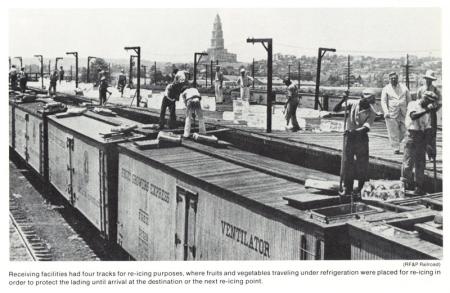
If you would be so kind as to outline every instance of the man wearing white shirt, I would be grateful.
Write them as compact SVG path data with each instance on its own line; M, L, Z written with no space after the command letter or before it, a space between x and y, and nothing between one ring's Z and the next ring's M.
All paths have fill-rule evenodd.
M240 71L241 74L237 82L237 83L240 87L240 98L244 101L249 101L250 97L250 86L252 85L253 79L252 77L248 76L247 75L245 69L242 68Z
M391 72L389 75L390 83L383 88L381 96L381 105L383 110L391 146L394 150L394 154L400 154L400 145L404 138L406 132L405 123L405 118L408 104L411 100L410 92L406 86L398 82L398 76L396 72Z
M199 134L206 134L205 122L204 122L202 109L200 104L201 96L197 88L186 85L182 89L182 91L180 95L180 99L184 101L186 108L186 112L185 125L183 137L187 139L190 135L191 127L191 122L192 114L195 114L197 116L199 123Z

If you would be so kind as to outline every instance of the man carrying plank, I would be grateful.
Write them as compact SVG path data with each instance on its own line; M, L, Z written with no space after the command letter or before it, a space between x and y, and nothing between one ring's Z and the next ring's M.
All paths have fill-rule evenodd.
M344 158L342 162L343 171L341 175L344 183L342 195L351 195L353 191L353 185L354 179L358 179L358 190L354 193L359 193L367 179L369 160L369 142L368 133L376 117L376 112L372 106L375 102L375 92L371 90L364 90L360 100L347 100L347 109L349 113L346 123L346 128L344 134L344 145L343 154ZM348 98L345 96L334 108L334 112L341 111L343 102Z
M426 152L430 158L435 158L436 154L436 147L434 141L434 132L432 124L431 112L435 111L436 107L435 103L438 97L433 91L425 91L421 96L420 100L412 101L408 106L405 122L408 133L405 144L405 148L402 167L402 175L401 179L405 184L405 189L414 189L414 195L425 195L423 188L424 180L424 173L426 157Z

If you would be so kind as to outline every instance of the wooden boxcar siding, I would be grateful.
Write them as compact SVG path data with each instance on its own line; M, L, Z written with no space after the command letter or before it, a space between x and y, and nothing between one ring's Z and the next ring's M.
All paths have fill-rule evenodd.
M49 121L48 126L48 153L49 175L49 181L53 187L57 189L59 193L63 196L70 202L72 198L70 188L70 169L68 139L69 136L63 131Z
M66 199L90 221L102 234L106 238L115 240L116 231L117 199L117 188L112 185L117 185L117 152L111 148L91 140L64 128L59 126L50 120L48 126L49 148L49 181Z
M27 122L29 115L29 114L21 110L16 107L14 113L15 135L14 134L15 139L14 146L15 144L15 149L18 155L26 161L28 160L27 147Z
M388 260L411 259L434 259L430 256L419 252L385 239L371 234L371 233L354 229L350 229L351 257L352 260L379 260L384 259Z
M43 175L44 170L43 151L42 146L43 146L42 142L43 134L43 122L42 118L31 115L28 116L27 127L28 134L27 137L27 143L28 163L34 170Z
M198 208L195 227L196 233L196 260L301 260L301 239L303 235L306 240L306 248L305 259L312 260L316 258L316 246L320 241L320 260L324 255L324 243L311 229L307 229L306 225L302 227L293 227L276 220L270 215L245 207L240 204L211 193L197 186L190 185L186 182L178 180L177 185L198 194Z
M318 237L313 228L300 227L294 228L278 221L269 215L264 215L223 198L219 195L215 195L197 186L192 185L133 157L119 153L118 218L118 242L135 260L172 260L176 259L217 260L297 260L301 258L301 239L303 235L306 240L306 248L305 259L316 259L316 246L320 244L318 257L323 260L325 247L322 236ZM184 222L187 216L183 207L184 203L178 191L180 188L198 196L195 212L189 214L189 226ZM245 231L245 237L231 238L230 229ZM187 237L189 250L187 255L181 251ZM253 235L252 240L254 244L250 244L250 235ZM186 237L185 230L190 235Z
M9 146L13 148L14 148L14 132L15 132L14 128L14 124L15 108L13 104L9 103Z
M157 169L153 169L144 163L133 158L123 154L119 154L118 183L118 200L117 241L131 256L137 260L175 260L175 223L176 195L176 180L170 176Z

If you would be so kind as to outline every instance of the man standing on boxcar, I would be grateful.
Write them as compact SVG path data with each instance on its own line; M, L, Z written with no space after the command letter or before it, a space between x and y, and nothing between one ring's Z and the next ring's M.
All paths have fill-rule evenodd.
M164 129L165 124L165 120L166 108L169 107L169 116L170 114L168 125L169 128L172 129L176 127L176 102L179 98L183 85L184 84L178 83L174 83L174 82L167 85L164 93L161 106L159 126L160 129Z
M287 99L284 110L285 112L286 126L286 130L296 131L300 130L296 115L297 108L299 104L300 99L299 98L298 89L296 85L291 82L290 77L289 79L288 77L284 79L284 83L287 87L287 91L286 95ZM289 124L291 121L292 127L293 128L289 128Z
M396 72L390 72L389 77L390 83L383 88L381 96L381 104L391 145L395 154L401 154L400 145L402 142L406 133L405 122L405 117L408 103L411 101L410 93L406 85L398 83L398 76Z
M19 73L19 83L20 89L22 93L26 93L25 92L27 88L27 83L28 77L25 71L25 68L22 67L20 72Z
M216 66L215 81L215 89L216 103L223 103L223 83L224 77L223 79L223 74L219 65Z
M252 77L248 76L247 77L246 71L243 67L240 71L241 74L238 80L237 79L237 83L240 87L240 98L244 101L249 101L250 97L250 86L252 85L253 79Z
M437 95L434 92L426 91L421 94L421 99L413 101L409 104L405 121L408 132L405 145L405 150L403 159L401 180L405 183L405 189L414 189L414 195L424 195L424 173L427 153L430 159L434 159L436 155L436 147L434 141L434 136L431 121L431 114L436 108Z
M206 134L205 121L204 123L203 114L200 101L201 100L201 96L197 88L189 86L190 85L185 85L182 89L182 94L181 92L180 97L184 102L186 106L186 112L185 125L183 137L187 139L190 135L192 114L195 114L198 119L199 125L199 134Z
M59 84L61 84L61 81L64 80L65 70L64 72L63 66L60 66L59 75Z
M56 95L56 87L58 79L58 74L57 70L54 70L50 75L49 80L50 78L50 83L48 91L49 91L49 95Z
M424 93L428 91L433 92L436 96L436 100L434 103L434 109L430 111L431 123L433 130L434 137L433 141L435 142L436 135L437 129L437 111L439 111L442 106L442 98L441 93L433 83L436 79L435 72L431 70L427 70L424 77L423 77L425 81L425 84L419 88L417 94L417 98L418 100L422 99Z
M106 102L106 95L108 92L110 96L111 94L112 93L108 91L108 87L109 87L108 81L105 75L103 74L100 80L99 91L99 97L100 105L104 105Z
M120 73L118 77L118 82L117 86L120 93L121 93L121 97L123 97L124 87L125 89L127 79L125 74L124 69L121 69Z
M18 74L17 69L15 65L12 65L9 73L9 77L11 88L12 90L16 90L17 86L17 84Z
M371 90L364 90L360 100L347 100L347 109L349 113L346 124L346 128L344 134L344 151L343 170L342 174L344 185L344 189L341 195L351 195L353 192L353 185L354 179L358 179L358 189L355 194L359 193L367 179L369 160L369 141L368 134L376 116L376 111L372 108L375 101L375 92ZM341 110L343 104L347 97L345 97L333 108L336 113Z

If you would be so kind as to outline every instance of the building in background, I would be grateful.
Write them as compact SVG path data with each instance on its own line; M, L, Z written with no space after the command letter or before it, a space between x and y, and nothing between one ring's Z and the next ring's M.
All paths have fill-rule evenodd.
M220 17L217 13L214 23L213 27L211 43L211 48L207 49L208 57L208 62L211 60L215 61L217 60L222 63L237 63L237 54L229 53L227 49L224 48L224 41L221 21Z

